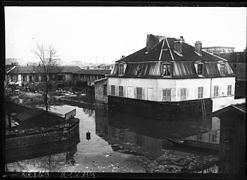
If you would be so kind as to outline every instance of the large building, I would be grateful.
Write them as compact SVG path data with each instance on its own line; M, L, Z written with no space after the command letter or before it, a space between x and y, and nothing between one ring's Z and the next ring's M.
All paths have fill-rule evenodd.
M136 52L117 61L114 68L108 78L108 102L111 107L120 107L143 106L137 112L142 114L145 113L145 106L147 110L151 107L153 113L168 112L174 112L175 115L188 112L194 115L199 111L210 113L227 105L233 103L235 90L235 76L227 60L203 50L201 41L197 41L194 46L187 44L182 36L179 39L149 34L147 37L146 46Z
M231 67L233 71L236 75L235 95L236 98L241 98L246 97L246 50L242 52L239 52L225 53L215 54L217 55L228 60L228 62Z

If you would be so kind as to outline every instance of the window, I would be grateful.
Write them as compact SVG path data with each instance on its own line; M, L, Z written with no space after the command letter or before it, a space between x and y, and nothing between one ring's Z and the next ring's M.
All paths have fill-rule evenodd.
M171 101L171 89L163 89L163 101Z
M220 74L225 74L225 64L220 64Z
M38 81L38 75L34 75L34 81Z
M198 68L197 71L198 75L202 75L203 73L203 64L198 64Z
M105 85L107 84L103 85L103 95L106 96L107 94L107 85Z
M198 98L203 98L203 87L198 87Z
M227 88L227 95L232 95L232 85L228 85Z
M113 85L111 85L111 95L113 95L114 97L115 93L115 86Z
M198 134L197 137L197 141L201 141L202 139L202 134Z
M29 81L32 82L33 80L33 76L31 75L29 75Z
M217 142L217 134L215 133L213 134L212 135L212 142Z
M214 86L214 94L213 92L214 97L218 97L219 95L219 86Z
M26 81L26 75L23 75L22 78L23 81Z
M124 64L119 64L119 75L123 75L124 73Z
M137 94L137 99L142 99L142 88L138 87L136 88Z
M186 100L186 96L187 90L186 88L182 88L180 89L180 93L181 97L180 95L180 100Z
M123 97L123 86L119 86L119 96Z
M171 64L163 64L163 67L162 76L170 76L171 74Z

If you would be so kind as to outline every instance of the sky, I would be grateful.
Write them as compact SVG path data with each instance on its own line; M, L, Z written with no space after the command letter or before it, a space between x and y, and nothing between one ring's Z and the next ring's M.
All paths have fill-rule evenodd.
M12 7L5 6L5 28L6 50L6 58L19 58L23 59L22 63L30 61L39 62L33 51L37 46L37 44L52 45L57 51L58 57L66 64L76 61L83 63L113 63L121 58L122 54L126 56L140 49L145 47L147 34L151 34L177 38L183 35L185 42L194 46L195 41L201 41L203 47L216 46L226 46L235 47L235 51L243 51L246 47L246 7L30 7Z

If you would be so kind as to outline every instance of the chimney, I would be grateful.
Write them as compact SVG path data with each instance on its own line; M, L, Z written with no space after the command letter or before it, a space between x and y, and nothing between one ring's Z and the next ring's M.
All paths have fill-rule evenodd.
M180 42L181 44L184 43L184 39L183 36L180 36Z
M183 36L180 36L180 39L176 41L174 41L174 51L175 51L180 54L182 54L182 44L185 42Z
M150 34L147 35L146 46L146 53L149 53L152 48L153 50L153 46L154 47L164 38L161 36L157 36Z
M200 55L202 55L202 45L201 41L196 41L195 44L195 52Z

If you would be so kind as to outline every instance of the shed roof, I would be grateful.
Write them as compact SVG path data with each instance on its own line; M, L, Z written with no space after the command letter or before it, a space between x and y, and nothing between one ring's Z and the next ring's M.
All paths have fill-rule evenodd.
M245 116L246 114L246 103L242 103L242 104L231 105L219 110L214 112L213 115L218 116L222 114L226 113L230 111L233 111L237 113Z

